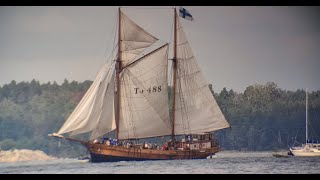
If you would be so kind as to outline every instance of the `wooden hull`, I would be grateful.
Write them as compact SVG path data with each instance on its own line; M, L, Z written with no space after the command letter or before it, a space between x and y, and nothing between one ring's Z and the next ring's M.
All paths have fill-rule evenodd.
M129 161L134 161L157 160L161 160L196 159L204 159L211 155L213 155L220 150L218 147L214 147L205 149L193 150L161 150L151 149L129 148L117 146L109 146L102 144L82 143L86 146L90 153L90 162L106 162Z

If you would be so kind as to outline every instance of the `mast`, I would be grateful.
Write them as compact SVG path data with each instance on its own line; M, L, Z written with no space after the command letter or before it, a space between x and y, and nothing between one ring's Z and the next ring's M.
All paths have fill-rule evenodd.
M119 6L118 14L119 12L119 17L118 38L118 57L116 65L116 76L117 92L117 96L116 101L117 105L116 110L116 135L115 133L116 139L118 139L119 135L119 129L120 111L120 89L121 85L120 82L120 78L121 66L122 66L121 62L122 58L121 53L121 11Z
M308 142L308 93L306 88L306 145Z
M175 106L176 84L177 65L177 17L176 8L174 8L174 36L173 59L173 108L172 106L173 110L172 125L172 141L174 145L175 143L175 135L174 130L175 126Z

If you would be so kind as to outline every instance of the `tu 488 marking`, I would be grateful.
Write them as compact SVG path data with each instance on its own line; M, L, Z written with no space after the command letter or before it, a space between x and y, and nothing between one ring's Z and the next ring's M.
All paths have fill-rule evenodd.
M152 86L154 87L150 87L146 90L145 90L138 88L134 88L134 93L136 94L140 93L139 94L145 93L143 92L152 93L161 92L161 86Z

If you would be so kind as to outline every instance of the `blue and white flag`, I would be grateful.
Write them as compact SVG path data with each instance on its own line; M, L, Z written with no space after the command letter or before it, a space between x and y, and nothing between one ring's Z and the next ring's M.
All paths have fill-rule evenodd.
M193 21L193 18L191 14L184 8L180 7L179 10L179 16L188 20Z

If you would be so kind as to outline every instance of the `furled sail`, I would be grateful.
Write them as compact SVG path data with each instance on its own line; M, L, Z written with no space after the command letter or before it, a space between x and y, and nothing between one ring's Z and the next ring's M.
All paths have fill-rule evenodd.
M152 44L158 40L158 39L153 36L135 23L131 20L123 13L121 11L121 33L120 31L121 37L120 35L121 41L121 47L122 57L121 55L122 65L124 66L132 61L143 51Z
M106 133L115 129L114 106L114 62L110 68L105 65L100 71L98 75L80 102L72 113L61 128L57 134L62 134L70 132L72 136L92 131L91 139L98 137Z
M174 130L175 134L193 134L209 132L229 127L229 125L217 104L211 92L194 56L178 18L177 19L177 70L175 100L176 104L175 109L175 123Z
M121 91L119 133L119 139L143 138L167 135L171 134L171 129L169 117L168 98L167 82L168 62L168 44L161 47L128 65L123 70L120 76L121 86Z

